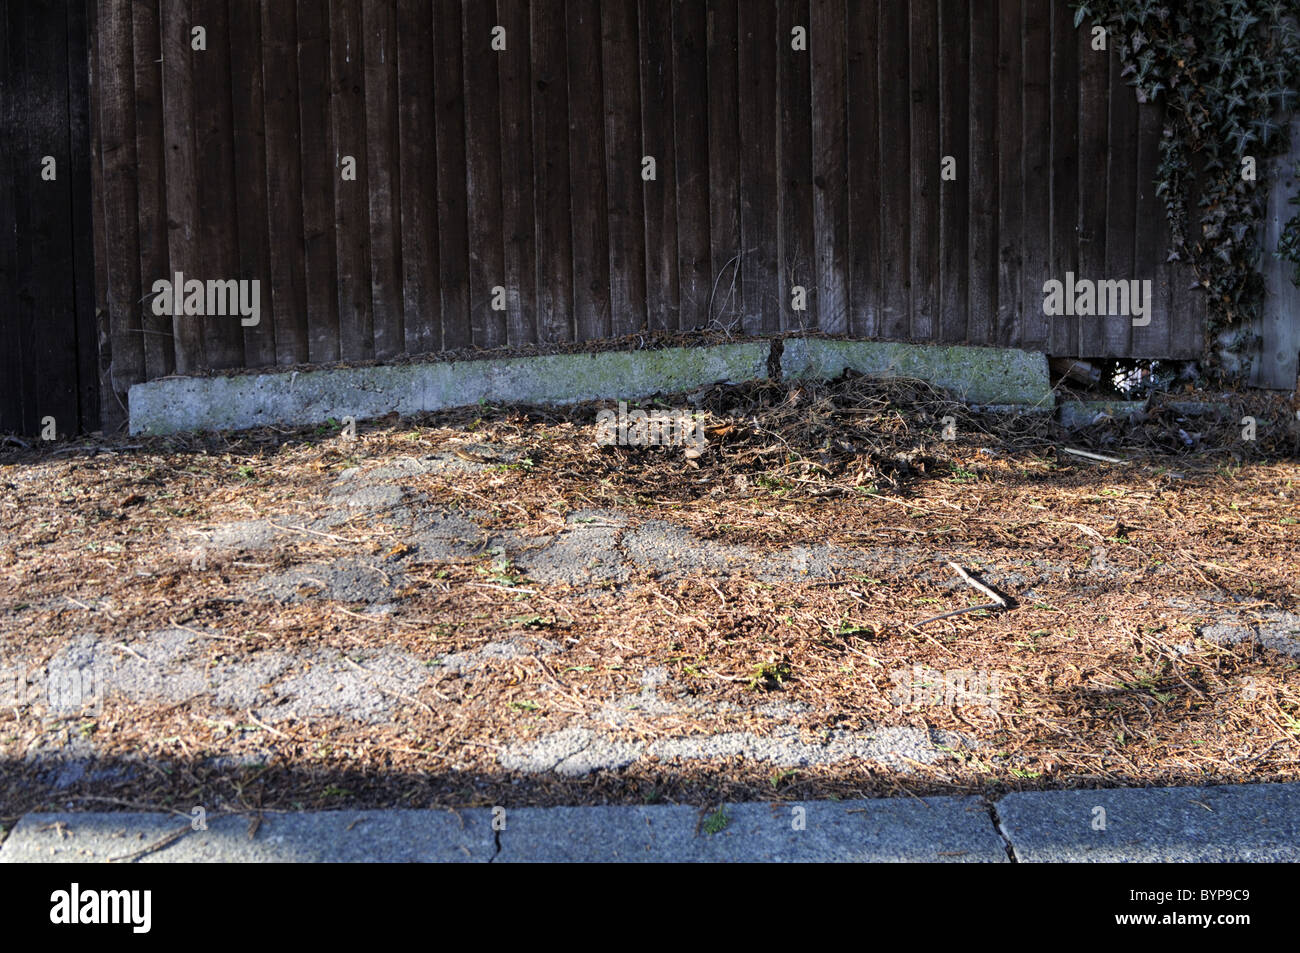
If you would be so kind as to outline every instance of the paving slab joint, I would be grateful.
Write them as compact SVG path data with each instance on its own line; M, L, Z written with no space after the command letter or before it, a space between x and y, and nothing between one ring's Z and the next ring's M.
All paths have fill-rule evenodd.
M984 802L989 814L990 820L996 832L1003 842L1010 863L1020 863L1016 855L1014 846L1004 829L997 808L996 801L984 797Z

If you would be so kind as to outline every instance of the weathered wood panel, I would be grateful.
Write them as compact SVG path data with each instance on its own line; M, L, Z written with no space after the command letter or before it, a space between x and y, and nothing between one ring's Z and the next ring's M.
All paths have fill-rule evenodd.
M1064 4L919 0L909 4L866 0L319 0L97 0L94 138L96 286L112 339L109 393L161 374L224 366L382 358L452 349L596 339L638 331L714 326L749 334L804 328L868 337L1024 346L1067 356L1175 357L1197 353L1202 305L1183 266L1166 264L1168 234L1151 183L1162 118L1159 105L1138 106L1112 51L1094 51ZM140 302L149 282L179 269L194 277L262 280L262 326L243 330L232 319L153 316ZM1124 318L1046 317L1042 284L1071 270L1083 278L1151 279L1159 290L1151 326L1133 329ZM189 29L199 15L208 21L208 51L191 51ZM655 157L656 178L642 180L642 157ZM356 181L342 179L343 156L355 160ZM793 310L796 287L807 289L806 311ZM944 156L952 156L955 180L942 177Z

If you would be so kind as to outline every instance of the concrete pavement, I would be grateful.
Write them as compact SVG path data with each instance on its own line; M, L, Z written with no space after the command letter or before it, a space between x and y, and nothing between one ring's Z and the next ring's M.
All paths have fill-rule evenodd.
M0 863L49 862L794 862L1039 862L1300 861L1300 783L1235 786L1010 793L993 802L974 797L887 798L873 800L728 804L702 811L690 806L630 806L344 811L213 816L202 821L180 813L82 813L30 814L21 818L0 847Z

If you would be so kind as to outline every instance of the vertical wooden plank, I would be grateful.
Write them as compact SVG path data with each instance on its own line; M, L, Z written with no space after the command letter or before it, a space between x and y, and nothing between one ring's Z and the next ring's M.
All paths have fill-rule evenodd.
M646 328L646 263L644 193L641 171L642 158L639 57L637 0L615 0L600 4L601 42L601 74L603 85L607 195L610 315L612 335L621 336Z
M134 56L135 137L137 162L135 175L137 191L140 285L142 294L150 291L155 280L171 277L168 256L167 214L163 125L162 52L157 4L151 2L133 5L131 13ZM170 315L154 315L154 309L147 304L141 308L142 342L146 380L172 374L176 365Z
M152 308L152 302L142 303L137 211L137 169L132 11L128 4L104 3L99 25L100 137L102 151L105 228L105 263L108 281L107 308L111 336L113 388L124 402L130 386L146 379L147 370L144 357L142 311ZM172 231L187 236L195 221L194 208L178 205L174 218L182 226ZM188 77L189 45L187 36L176 54ZM179 133L182 120L178 112L170 114L168 126ZM193 112L186 110L183 127L187 132L193 123ZM181 364L178 355L177 369L192 370L193 364ZM174 151L178 157L193 157L183 148ZM192 360L202 352L196 347L187 354ZM189 326L195 328L198 321L190 319ZM178 94L183 83L177 82Z
M998 209L1000 204L998 170L998 70L988 68L999 63L997 6L986 2L970 3L969 107L970 111L969 146L970 162L967 191L969 214L967 339L974 344L991 343L998 309Z
M568 137L568 112L567 37L564 0L533 0L531 10L532 110L533 122L535 229L537 256L537 324L540 343L573 341L573 257L570 216L570 167Z
M679 292L677 320L669 327L685 329L706 324L712 276L709 224L710 205L708 97L700 92L708 89L708 8L697 0L673 0L672 75L674 154Z
M286 3L265 3L264 20L277 43L291 43L296 32L297 51L296 74L291 63L267 62L267 108L276 118L268 123L273 135L268 142L268 171L273 214L271 237L277 312L277 361L282 364L301 362L326 363L339 360L341 336L338 288L338 259L334 207L339 171L333 136L330 69L332 41L328 5L322 0L298 0L296 18ZM295 138L287 111L298 107L298 132ZM301 199L293 186L300 180ZM301 239L294 236L301 221Z
M365 123L366 130L368 211L370 234L370 275L374 348L374 356L382 360L403 353L405 346L403 323L401 260L398 102L397 97L397 39L396 0L368 0L363 5L363 38Z
M1109 96L1110 92L1109 55L1107 51L1094 51L1091 47L1091 22L1085 21L1075 35L1079 68L1079 169L1076 183L1078 216L1078 271L1083 277L1093 279L1119 277L1106 271L1107 197L1106 193L1109 134ZM1077 353L1073 356L1096 358L1106 355L1104 322L1093 319L1083 319L1080 325Z
M1052 212L1051 61L1051 6L1028 0L1023 8L1023 104L1024 112L1021 136L1024 144L1024 238L1023 313L1015 338L1005 343L1032 350L1047 350L1051 344L1049 321L1043 313L1043 286L1051 274Z
M226 280L238 277L238 229L234 157L234 138L231 93L229 16L226 0L192 0L193 25L205 26L207 50L191 52L203 81L194 84L194 116L197 175L199 260L191 277ZM244 365L243 327L238 315L208 315L204 316L205 365L212 368L236 368Z
M647 328L652 331L678 327L679 261L678 238L676 145L674 123L673 0L640 0L638 6L641 73L641 138L646 154L657 158L657 180L641 183L645 216L645 264Z
M739 90L739 33L737 0L709 0L707 7L708 150L709 164L710 242L712 264L711 303L707 309L707 324L728 327L738 324L743 313L740 279L742 251L740 232L740 134L738 102Z
M0 222L11 224L0 228L0 434L23 431L23 396L21 386L21 355L17 323L18 231L16 219L18 190L15 149L16 135L0 136ZM0 33L0 129L15 130L18 123L18 96L19 74L9 49L14 30L10 0L0 0L0 23L4 28Z
M506 341L506 314L492 308L493 288L504 284L504 249L502 241L500 114L500 95L498 83L498 59L505 54L491 50L491 32L496 23L495 6L480 0L465 0L463 8L464 92L466 140L466 181L469 236L469 299L473 342L476 347L490 348L504 345Z
M296 364L308 361L307 316L322 326L334 325L329 308L312 312L307 303L305 269L321 260L318 238L304 239L302 151L300 147L298 80L298 11L293 3L260 4L261 32L261 81L263 101L266 213L266 253L260 303L272 318L274 352L271 356L275 364ZM317 307L334 299L334 282L332 276L325 286L329 295L317 297ZM316 152L314 162L327 174L331 165L324 152ZM330 273L333 277L334 252L329 252ZM317 78L317 86L324 92L325 82Z
M882 1L880 12L880 29L877 55L880 59L881 107L880 113L882 254L879 276L882 290L881 337L897 340L909 340L911 336L912 292L912 178L928 174L918 166L929 162L931 174L938 168L930 156L912 155L910 53L910 19L907 5Z
M528 0L497 0L498 22L507 30L508 52L498 59L501 112L502 225L504 232L504 285L507 289L506 342L512 346L537 342L537 315L536 248L534 235L533 150L531 113L532 105L530 12Z
M398 104L400 219L404 348L408 354L424 354L438 350L441 343L441 304L439 296L436 145L434 141L432 8L426 0L398 0Z
M738 111L740 123L740 226L741 250L740 288L743 311L742 328L747 335L781 330L783 310L780 273L789 263L781 261L779 204L780 179L777 81L779 34L775 0L754 0L739 5L739 96Z
M849 330L848 288L849 284L848 247L849 224L848 169L846 78L846 0L812 0L810 27L812 82L812 170L818 328L827 334L846 334Z
M880 112L880 80L883 67L879 55L880 3L868 1L847 4L847 98L848 120L847 159L849 227L849 332L858 337L877 337L883 334L882 304L882 222Z
M69 0L67 22L67 61L69 148L68 180L72 195L71 209L72 253L74 270L75 334L77 357L77 399L81 431L98 430L100 417L99 383L96 364L98 355L91 231L94 227L91 212L91 158L90 143L92 132L89 87L89 48L91 36L88 14L89 0ZM161 122L155 126L155 139L161 143ZM0 8L0 23L4 23L4 11ZM0 62L0 78L5 69Z
M264 367L276 364L274 292L270 260L264 106L261 19L261 0L230 0L230 42L237 230L237 278L259 282L260 321L257 325L244 327L244 367Z
M1149 358L1168 358L1170 349L1169 304L1170 271L1166 261L1170 246L1169 230L1162 198L1156 194L1156 177L1160 160L1159 147L1163 123L1162 103L1147 103L1139 107L1138 123L1136 228L1133 278L1140 281L1151 280L1151 306L1148 325L1140 327L1131 325L1131 318L1120 316L1101 318L1107 323L1125 323L1131 326L1131 356Z
M14 132L5 136L10 153L11 178L4 183L13 190L13 212L12 227L15 237L13 259L10 310L3 316L10 328L8 344L11 348L12 376L8 378L18 418L15 430L21 433L40 433L39 421L43 414L34 374L34 331L36 320L33 310L39 290L33 283L35 233L38 228L40 169L35 145L32 140L31 115L36 93L33 87L37 81L33 74L40 66L31 61L41 53L30 48L33 6L16 2L9 7L5 30L8 42L11 79L6 92L10 123L5 128Z
M6 136L12 138L16 216L3 227L17 231L15 310L4 319L17 322L24 427L28 433L39 433L45 417L53 418L59 436L75 434L79 425L75 300L70 276L74 270L67 101L68 85L67 12L65 4L22 4L10 9L9 27L12 63L21 79L20 90L5 91L18 100ZM53 158L56 178L48 180L42 176L46 156ZM133 219L131 207L125 216Z
M1068 272L1079 273L1079 105L1079 66L1077 40L1073 26L1073 11L1068 4L1056 3L1051 6L1050 36L1051 48L1051 106L1050 129L1051 153L1051 235L1050 276L1064 281ZM1095 319L1076 316L1059 316L1048 320L1049 354L1078 357L1082 323L1095 324Z
M595 0L572 0L566 6L569 71L569 145L571 186L574 308L576 339L582 341L607 337L611 333L608 217L606 195L604 98L601 71L601 4Z
M1105 276L1118 280L1128 280L1134 273L1137 202L1138 110L1135 92L1122 74L1123 64L1117 52L1112 50L1107 56L1109 80L1109 106L1106 193ZM1100 321L1099 325L1103 343L1099 356L1118 357L1130 354L1131 323L1123 321Z
M938 48L938 0L912 0L910 41L911 141L912 165L910 207L911 225L910 256L911 310L910 340L921 342L935 340L938 325L940 246L939 211L939 164L942 154L939 147L940 115L940 82ZM944 42L951 44L955 39L949 36Z
M434 79L436 123L440 289L442 300L443 349L450 350L468 347L472 342L468 287L470 267L466 183L466 151L461 0L434 0Z
M91 130L90 140L91 184L91 249L93 257L94 287L94 337L98 352L97 359L98 392L100 407L100 425L105 433L114 433L124 424L127 409L114 388L112 377L112 338L108 303L109 286L102 146L102 112L103 86L100 74L100 30L99 5L96 1L87 5L89 78ZM0 214L3 210L4 188L0 186ZM0 176L0 182L12 181L10 176ZM0 274L0 285L6 285L5 275ZM0 307L4 302L4 293L0 290ZM4 104L0 102L0 115L4 114ZM0 156L4 155L4 146L0 143ZM0 254L0 266L5 261ZM0 48L8 44L0 41Z
M343 361L364 360L374 358L373 314L370 281L369 176L364 87L364 50L360 0L330 0L330 100L335 162L334 181L338 311L340 331L340 357ZM345 180L341 174L348 157L355 162L355 180Z
M811 52L807 47L807 32L810 27L810 10L807 0L784 0L778 2L775 39L777 107L777 309L779 330L818 327L818 307L814 227ZM792 309L792 290L795 286L804 289L806 310L797 312ZM792 49L793 31L799 27L805 34L804 50Z
M972 172L970 149L970 29L971 5L969 0L941 0L938 25L940 41L940 108L939 153L955 159L955 181L936 180L939 202L939 295L936 325L933 329L937 340L958 343L968 341L970 267L968 246L970 217L969 203Z
M1024 288L1025 221L1023 95L1023 13L1021 0L998 0L998 25L999 29L997 94L998 98L998 271L997 318L990 343L1006 346L1019 341L1018 329L1026 304ZM1029 306L1042 308L1037 298Z

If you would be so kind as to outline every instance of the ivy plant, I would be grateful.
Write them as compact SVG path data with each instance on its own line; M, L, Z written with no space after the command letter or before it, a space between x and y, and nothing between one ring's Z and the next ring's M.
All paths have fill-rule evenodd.
M1267 200L1266 159L1287 151L1290 119L1296 107L1300 82L1300 2L1289 0L1083 0L1075 3L1075 27L1087 21L1105 28L1140 103L1164 99L1165 115L1155 190L1164 203L1172 238L1169 260L1188 262L1207 297L1207 346L1223 331L1249 325L1260 313L1264 298L1259 231ZM1276 255L1296 265L1300 284L1300 224L1294 216L1286 227ZM1243 349L1247 341L1239 333L1230 348ZM1206 346L1208 362L1214 364L1213 348Z

